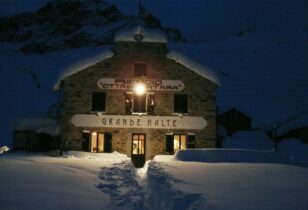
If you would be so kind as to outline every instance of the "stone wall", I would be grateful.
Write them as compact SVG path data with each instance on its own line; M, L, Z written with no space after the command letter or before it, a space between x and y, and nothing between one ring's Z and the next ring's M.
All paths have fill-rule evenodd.
M108 59L81 71L64 79L62 84L63 92L63 114L61 119L62 131L62 145L65 146L65 141L67 149L81 150L81 142L82 130L86 129L91 131L102 132L112 132L112 147L113 151L122 152L131 155L132 133L146 133L146 155L147 159L151 158L155 155L165 153L165 136L167 132L179 133L187 134L187 132L192 132L196 134L196 146L201 148L208 147L215 147L216 141L216 104L215 95L216 85L212 82L198 75L185 67L170 60L166 56L166 48L165 44L145 43L135 43L124 42L116 44L114 57ZM206 128L202 130L178 130L156 129L131 129L89 128L80 128L76 127L71 123L71 119L74 114L87 114L91 113L91 100L92 92L97 91L103 91L97 87L97 81L101 78L134 78L134 62L143 62L147 64L147 78L156 79L182 80L185 85L184 91L178 92L155 92L155 115L164 116L170 116L173 112L173 95L176 93L188 94L188 112L189 116L202 116L206 120L208 124ZM106 90L107 98L106 114L125 114L125 95L126 91L120 90Z

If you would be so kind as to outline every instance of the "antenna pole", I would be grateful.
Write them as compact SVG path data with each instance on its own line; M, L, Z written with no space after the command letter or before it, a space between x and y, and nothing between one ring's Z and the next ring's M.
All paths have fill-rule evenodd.
M139 0L139 8L138 12L139 14L138 15L140 19L142 15L141 12L142 9L141 0Z

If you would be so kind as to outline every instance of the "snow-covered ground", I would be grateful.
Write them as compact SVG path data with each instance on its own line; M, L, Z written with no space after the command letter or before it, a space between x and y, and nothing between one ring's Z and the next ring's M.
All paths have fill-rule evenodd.
M223 74L222 86L218 88L217 99L219 111L223 113L229 106L235 106L249 114L252 119L253 126L265 130L270 128L274 125L306 110L308 106L308 84L307 62L308 52L308 37L306 9L308 5L306 0L261 0L220 0L196 0L192 1L182 0L149 0L143 1L145 8L155 16L161 19L162 24L179 28L189 42L181 43L169 43L169 49L177 51L208 68ZM19 118L38 117L51 105L57 101L57 95L51 91L61 72L82 60L92 58L109 48L90 48L67 50L39 55L34 54L28 55L21 54L18 50L21 46L17 44L1 43L0 48L1 57L0 100L0 128L3 135L0 140L0 145L11 145L11 136L13 125ZM0 4L0 14L11 15L26 11L32 11L44 5L49 0L34 0L30 3L20 0L3 0ZM111 3L115 3L124 14L136 14L138 1L116 0L107 0Z
M156 190L150 194L156 199L151 202L156 203L156 209L187 209L181 207L188 206L195 206L195 209L220 210L224 209L231 210L248 210L260 209L265 210L269 209L286 210L295 209L300 210L304 210L308 208L308 202L306 198L308 191L308 169L291 165L268 163L227 163L223 162L217 163L176 161L172 160L167 162L153 162L150 168L154 169L154 176L150 173L148 179L156 179L152 185L159 183L167 183L172 186L172 189L168 189L168 185L164 187L158 185ZM158 175L155 171L157 168L169 176L167 177ZM157 196L162 193L166 197Z
M99 187L101 181L99 175L103 168L128 160L128 158L120 154L109 154L107 158L105 155L88 157L88 154L77 153L71 153L63 158L48 155L25 153L13 153L0 156L0 199L1 209L10 210L38 210L42 209L47 210L61 209L65 210L72 209L78 209L82 210L87 209L105 209L110 200L109 195L103 192Z
M167 210L195 209L200 210L245 210L249 209L276 210L306 210L308 206L307 196L308 192L308 146L299 142L295 143L285 142L279 152L245 149L210 149L182 150L173 156L161 155L146 163L145 168L135 169L129 158L116 152L109 154L98 154L70 151L62 157L57 156L58 152L41 154L27 153L5 153L0 156L0 197L1 209L17 210L56 209L60 210L75 209L97 209L154 210L158 209ZM297 156L293 156L290 151L296 152Z

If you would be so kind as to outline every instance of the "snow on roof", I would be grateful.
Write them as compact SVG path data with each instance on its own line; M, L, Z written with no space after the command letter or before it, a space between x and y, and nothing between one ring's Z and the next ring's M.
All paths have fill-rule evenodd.
M278 135L282 135L290 131L295 129L304 127L308 127L308 112L306 112L294 119L287 122L280 126L278 124L277 133Z
M139 25L137 25L137 26L129 28L124 29L116 33L114 40L115 42L120 41L127 41L136 42L136 36L141 35L142 35L142 39L139 41L144 42L152 42L163 43L167 43L167 39L165 35L165 34L158 30L154 29L146 28Z
M44 133L48 134L52 136L56 136L60 134L60 127L56 119L54 118L30 118L26 119L21 119L15 124L14 129L14 130L21 131L27 130L29 131L33 131L39 133Z
M264 150L269 150L273 149L273 143L269 137L265 132L259 131L239 131L235 133L230 137L225 138L223 143L224 147L224 148L243 149Z
M237 105L239 106L233 104L234 105L230 105L219 109L219 114L224 114L224 113L233 109L237 110L237 111L242 113L246 115L248 116L246 117L250 117L251 115L252 114L247 111L242 108L244 107L240 107L240 105Z
M70 76L77 73L82 70L97 63L110 58L113 57L114 53L111 50L107 49L109 50L105 50L98 54L92 57L88 58L85 59L77 63L73 64L66 69L61 75L58 79L56 83L53 88L55 91L59 90L61 82L61 81Z
M218 77L215 73L206 67L191 60L185 56L180 53L176 51L172 51L167 54L167 58L176 62L177 63L181 64L187 68L198 74L203 77L213 82L219 86L221 85L220 79Z

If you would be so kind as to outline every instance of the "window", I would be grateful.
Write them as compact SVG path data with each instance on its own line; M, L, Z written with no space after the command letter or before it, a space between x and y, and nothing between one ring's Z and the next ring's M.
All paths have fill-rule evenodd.
M92 111L94 111L105 112L106 110L106 93L104 92L96 92L92 93Z
M179 150L186 149L187 142L186 135L174 135L173 141L174 143L173 148L175 153L176 152Z
M187 148L195 148L195 143L196 145L195 140L195 134L191 134L187 136Z
M132 153L133 155L140 154L145 154L145 134L133 134L132 149Z
M175 94L174 97L174 112L177 113L187 113L187 95L181 94Z
M179 150L182 150L188 148L195 148L195 135L176 134L167 134L166 137L166 152L170 153L168 154L173 154Z
M134 94L133 95L133 112L136 113L145 113L146 111L146 103L147 95L142 95L138 96Z
M144 95L138 96L132 93L127 93L126 96L126 106L125 104L126 110L126 114L139 113L155 114L154 113L154 104L155 106L154 99L154 95L153 93L149 93Z
M110 133L102 133L92 132L91 135L90 148L90 152L98 153L107 152L111 152L111 147L112 145L111 140L112 142L112 137Z
M147 76L146 65L145 63L135 63L135 67L134 76L137 77L143 77Z

